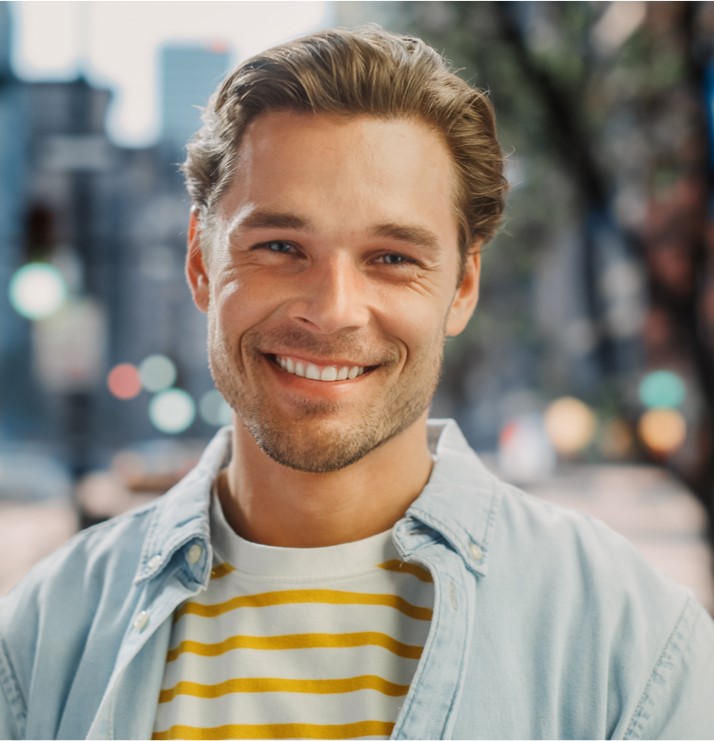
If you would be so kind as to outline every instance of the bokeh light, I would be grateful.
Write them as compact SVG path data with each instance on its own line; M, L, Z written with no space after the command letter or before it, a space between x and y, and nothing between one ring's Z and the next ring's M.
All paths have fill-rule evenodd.
M215 426L223 426L231 423L232 419L232 410L223 397L216 389L207 392L202 396L199 405L199 411L202 418L206 423Z
M542 415L534 412L523 414L510 420L500 431L497 463L499 471L505 478L521 483L543 479L552 473L556 461L552 446L544 429Z
M573 397L563 397L551 403L545 413L545 429L556 451L564 456L571 456L581 451L589 445L596 431L597 423L593 411L583 402Z
M171 359L164 355L160 354L153 354L146 357L139 365L139 371L141 383L144 389L153 393L165 390L172 386L176 380L177 376L177 370L175 365Z
M9 284L9 298L14 309L23 316L32 320L37 320L45 318L56 312L63 304L67 297L67 287L62 275L56 267L48 263L35 262L25 265L16 271Z
M186 392L180 389L170 389L161 392L154 396L149 405L149 416L152 423L159 431L169 434L175 434L185 431L194 421L196 414L195 404L191 396Z
M649 409L641 418L638 425L638 434L645 445L655 454L666 455L676 452L682 445L686 437L686 422L683 416L677 409Z
M666 370L658 370L647 374L642 380L639 386L639 396L644 406L649 409L670 408L677 408L685 398L686 390L684 382L676 373Z
M107 385L110 392L117 398L124 400L135 398L141 391L141 384L138 369L133 365L129 363L122 363L113 367L110 371L107 377Z

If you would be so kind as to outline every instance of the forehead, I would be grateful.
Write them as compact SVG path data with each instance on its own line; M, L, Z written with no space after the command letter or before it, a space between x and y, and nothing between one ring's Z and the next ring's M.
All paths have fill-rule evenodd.
M444 240L456 239L457 223L455 204L455 170L449 151L440 134L419 120L402 118L387 119L364 115L352 116L275 112L257 117L247 128L239 146L233 179L220 200L218 210L223 219L230 221L245 209L254 207L304 215L327 226L358 229L367 222L405 220L428 223L431 229L438 229Z

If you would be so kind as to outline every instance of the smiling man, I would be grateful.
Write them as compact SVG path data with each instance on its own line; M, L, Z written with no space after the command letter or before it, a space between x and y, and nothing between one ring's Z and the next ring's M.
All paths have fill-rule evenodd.
M457 78L440 56L420 41L372 29L324 32L277 47L241 64L218 89L190 146L185 170L192 201L186 267L194 302L207 315L209 360L215 383L234 410L234 424L218 433L194 471L155 504L85 532L40 566L0 606L0 737L46 738L713 738L714 629L710 618L689 594L651 571L623 540L592 520L545 505L501 482L485 469L453 423L426 419L440 373L444 341L463 330L477 305L481 246L493 235L501 217L505 184L491 105L484 94Z
M457 220L454 214L456 180L447 146L439 132L415 118L280 111L261 114L245 128L235 166L236 173L209 217L196 210L192 217L188 273L196 304L209 314L209 356L216 384L236 412L232 461L220 479L223 508L236 532L262 544L289 546L321 546L356 540L391 528L426 484L433 464L426 439L426 413L439 378L444 338L462 331L477 301L480 238L475 236L461 255Z

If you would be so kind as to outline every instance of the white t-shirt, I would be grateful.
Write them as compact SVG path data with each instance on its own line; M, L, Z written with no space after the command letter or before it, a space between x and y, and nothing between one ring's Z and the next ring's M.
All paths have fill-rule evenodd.
M360 541L328 547L305 549L271 547L252 543L236 535L225 520L218 498L214 496L211 511L211 532L215 557L209 588L176 610L152 738L388 738L411 682L429 630L433 604L433 584L428 571L400 560L388 531Z

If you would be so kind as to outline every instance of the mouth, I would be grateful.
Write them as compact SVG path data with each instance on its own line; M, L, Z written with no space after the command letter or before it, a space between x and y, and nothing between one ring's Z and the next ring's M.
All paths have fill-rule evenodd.
M269 359L286 373L310 380L325 382L332 382L353 380L373 370L376 366L367 366L344 364L331 364L323 365L310 362L290 356L282 355L268 355Z

